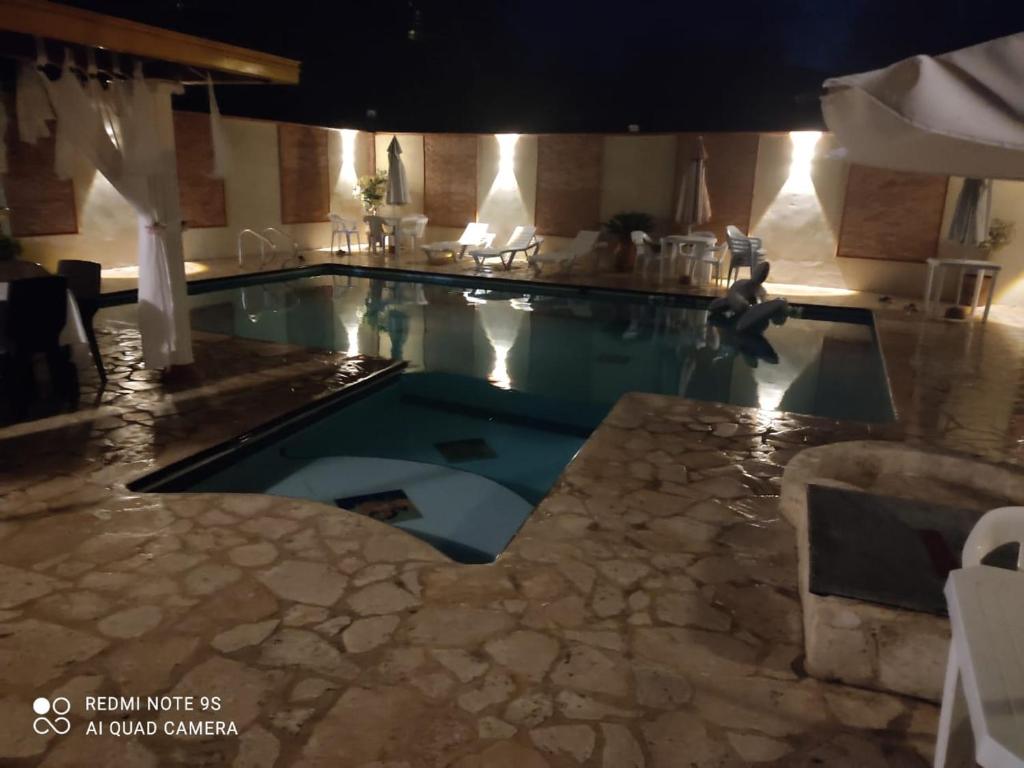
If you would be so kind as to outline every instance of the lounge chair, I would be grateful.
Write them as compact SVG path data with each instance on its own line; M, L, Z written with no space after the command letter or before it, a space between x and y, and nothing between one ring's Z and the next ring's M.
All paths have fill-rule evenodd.
M449 257L453 260L461 260L468 248L490 247L495 236L493 233L488 233L488 224L480 222L474 222L468 224L459 239L454 241L443 241L425 244L421 246L430 263L440 263Z
M595 248L601 232L592 230L581 230L567 247L562 250L543 253L537 251L528 257L528 261L538 275L545 264L557 264L561 266L561 271L567 273L571 270L577 258L590 253Z
M505 245L500 248L488 247L471 250L470 254L476 262L478 267L482 267L487 259L498 258L506 270L510 270L516 253L522 252L528 259L538 251L542 240L536 236L536 228L532 226L516 226Z

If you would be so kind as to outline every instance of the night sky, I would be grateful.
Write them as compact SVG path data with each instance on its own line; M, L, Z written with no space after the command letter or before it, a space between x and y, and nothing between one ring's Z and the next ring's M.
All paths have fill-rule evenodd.
M70 4L302 60L301 86L234 86L217 90L223 113L364 129L486 132L623 131L637 123L643 131L792 129L821 126L817 96L824 77L876 68L917 53L935 54L1024 30L1024 3L1017 0L708 0L701 1L623 0L615 3L520 0L469 2L462 0L290 0L264 4L222 0L76 0ZM179 106L205 110L206 98L200 89L191 89Z

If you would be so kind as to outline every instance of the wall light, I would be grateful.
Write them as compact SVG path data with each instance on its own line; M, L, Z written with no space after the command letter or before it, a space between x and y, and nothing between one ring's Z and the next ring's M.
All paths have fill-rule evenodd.
M354 185L357 180L357 175L355 162L356 154L356 143L357 131L350 129L341 129L341 165L339 175L340 181L349 187Z
M816 146L822 135L821 131L791 131L789 135L791 145L791 160L787 179L782 189L783 193L798 194L811 194L815 191L811 174Z
M498 189L513 189L517 187L517 182L515 172L515 154L517 142L520 138L519 134L496 134L495 137L498 143L499 153L498 171L493 186Z

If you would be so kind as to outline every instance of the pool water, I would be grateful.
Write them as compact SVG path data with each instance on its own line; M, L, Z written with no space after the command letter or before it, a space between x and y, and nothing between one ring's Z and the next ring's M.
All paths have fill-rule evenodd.
M511 294L444 284L329 276L254 285L192 296L195 328L249 338L407 360L409 370L388 385L325 416L312 425L194 484L193 491L263 492L314 499L364 511L423 538L458 561L485 562L499 554L591 432L623 393L642 391L844 419L884 421L894 417L881 358L871 324L792 318L759 336L741 336L710 323L703 309L625 296L595 297L576 292Z

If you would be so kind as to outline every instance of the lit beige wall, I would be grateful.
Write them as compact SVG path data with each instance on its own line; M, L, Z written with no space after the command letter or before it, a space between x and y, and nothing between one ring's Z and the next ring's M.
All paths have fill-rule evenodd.
M645 136L609 136L605 137L602 179L601 217L603 222L618 213L636 211L649 213L663 226L667 225L674 213L673 209L677 139L674 134Z
M478 143L478 220L489 223L489 231L496 233L495 244L504 243L516 225L533 225L535 221L537 177L537 159L538 143L536 135L521 135L513 142L509 139L504 145L504 156L498 138L494 135L480 135Z
M846 185L847 164L828 155L837 147L831 135L822 135L815 141L816 132L765 134L760 137L751 212L751 234L762 237L769 254L772 282L839 287L844 284L836 253L838 236Z

